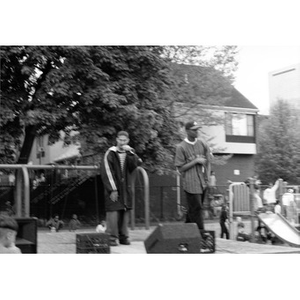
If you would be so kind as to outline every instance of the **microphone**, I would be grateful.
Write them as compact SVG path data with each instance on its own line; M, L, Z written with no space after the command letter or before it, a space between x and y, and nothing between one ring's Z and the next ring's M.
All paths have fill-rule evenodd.
M133 148L129 148L131 149L127 151L131 153L131 154L135 154L134 149Z

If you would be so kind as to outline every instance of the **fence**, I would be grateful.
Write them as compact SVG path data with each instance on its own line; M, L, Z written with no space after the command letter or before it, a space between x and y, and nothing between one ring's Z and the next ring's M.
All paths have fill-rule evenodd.
M16 186L11 186L6 184L0 186L0 210L8 211L7 202L14 204L14 212L17 217L24 217L35 216L44 221L55 214L59 214L63 219L66 212L69 217L74 213L80 212L80 219L89 219L89 224L94 218L94 226L100 222L99 214L103 219L105 215L104 208L104 196L103 185L99 174L99 170L98 166L85 166L33 165L0 165L0 169L12 170L16 171ZM138 166L136 174L142 174L142 182L144 182L142 199L144 203L144 219L147 230L149 227L149 187L147 175L144 169ZM132 227L134 227L134 214L132 214ZM132 184L135 186L135 179Z
M177 185L168 185L162 186L154 185L150 185L149 198L149 202L150 206L149 210L150 216L150 222L154 223L165 222L169 222L180 221L184 220L187 206L184 192L181 185L179 190ZM143 191L143 187L137 184L136 189L135 219L136 223L144 223L144 212ZM214 193L223 196L226 201L228 192L228 186L217 186ZM205 200L204 206L205 210L209 211L212 209L210 205L210 199L207 197ZM213 218L213 214L209 214L208 218ZM178 192L179 194L179 200L178 202Z

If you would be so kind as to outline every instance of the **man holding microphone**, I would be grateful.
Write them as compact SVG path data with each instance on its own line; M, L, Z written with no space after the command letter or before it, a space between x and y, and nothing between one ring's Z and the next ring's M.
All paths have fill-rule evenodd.
M125 131L120 131L117 135L116 142L117 142L116 146L110 147L105 154L101 166L101 175L105 191L106 228L106 233L110 234L110 246L118 246L118 239L120 244L130 245L128 228L129 216L129 212L132 208L132 197L129 183L130 175L142 161L135 153L134 149L129 146L129 134Z

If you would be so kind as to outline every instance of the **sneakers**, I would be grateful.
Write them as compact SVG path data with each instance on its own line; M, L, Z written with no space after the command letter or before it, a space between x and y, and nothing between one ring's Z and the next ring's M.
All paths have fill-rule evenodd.
M116 240L110 240L110 246L118 246L118 244Z
M131 244L129 240L130 239L126 239L122 240L121 238L120 243L120 244L125 245L130 245Z

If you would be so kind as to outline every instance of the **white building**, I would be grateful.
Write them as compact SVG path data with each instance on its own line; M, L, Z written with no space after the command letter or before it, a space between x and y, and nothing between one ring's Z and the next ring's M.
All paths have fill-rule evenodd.
M300 64L295 64L269 73L269 85L270 107L271 107L275 104L277 100L284 100L296 107L300 108Z

